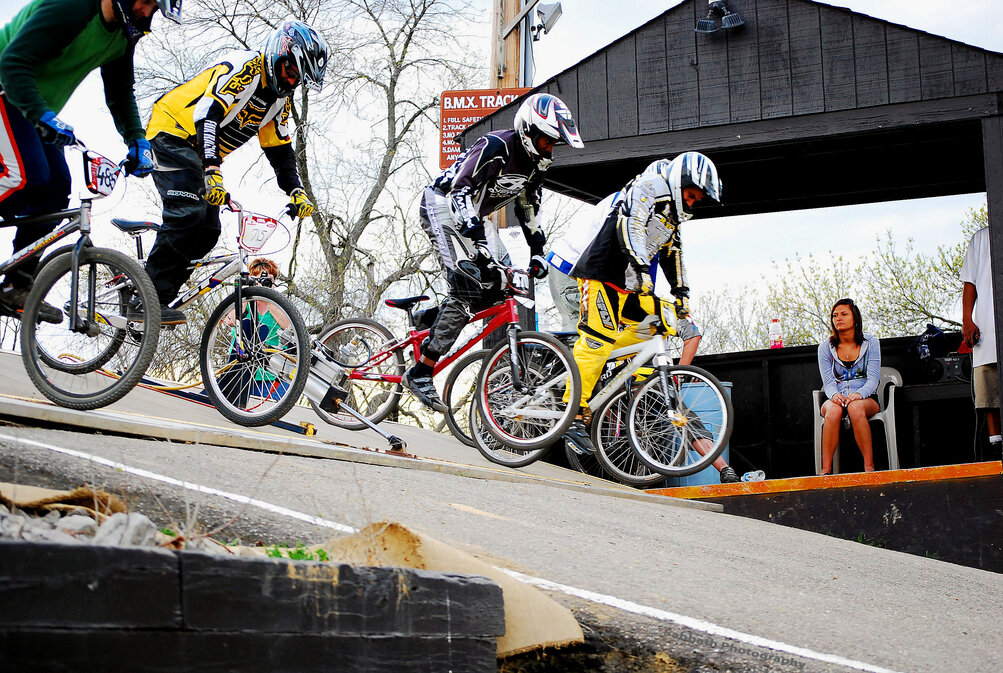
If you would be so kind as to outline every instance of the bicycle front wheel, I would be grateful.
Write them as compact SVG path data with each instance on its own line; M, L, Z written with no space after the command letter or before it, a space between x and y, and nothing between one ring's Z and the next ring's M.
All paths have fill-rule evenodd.
M718 379L698 367L678 365L667 368L664 375L659 370L642 385L631 404L629 416L629 437L639 459L649 468L666 476L679 477L696 473L712 464L722 452L730 439L733 426L733 412L730 399Z
M593 442L597 449L596 458L606 474L619 482L636 487L651 487L665 480L665 476L651 469L641 461L632 446L628 430L631 398L624 387L615 393L592 414L591 434Z
M580 377L571 352L552 335L529 331L517 333L514 352L507 338L489 354L483 365L478 383L476 400L486 430L499 441L511 448L525 450L547 448L561 437L573 420L577 410L575 404L565 404L563 400L565 389L570 385L573 401L581 389Z
M388 328L373 320L365 318L353 318L336 322L322 330L318 342L327 347L336 361L348 370L348 378L342 386L349 392L345 404L356 410L373 423L379 423L396 411L402 389L401 384L386 380L386 376L403 376L405 364L402 351L392 348L396 341ZM364 430L366 426L345 412L328 413L311 402L315 412L327 423L350 430Z
M236 292L230 295L214 309L203 332L200 348L200 365L205 392L218 411L230 421L248 427L259 426L274 422L287 413L300 398L309 373L310 341L306 326L299 312L288 298L271 289L262 287L241 288L241 306L236 307Z
M49 399L62 406L83 410L99 408L117 401L140 382L155 353L160 329L159 301L148 275L134 259L114 250L89 247L81 250L78 259L78 282L75 295L72 286L72 254L62 254L42 266L26 299L22 322L22 359L29 377L38 390ZM128 322L126 318L128 302L134 296L150 309L144 323ZM43 302L61 310L62 318L58 324L38 323L38 314ZM75 311L78 319L76 330L70 327L71 311Z
M540 448L528 449L523 449L507 446L487 431L483 418L477 408L476 400L471 400L469 410L470 433L476 448L487 460L506 467L517 468L526 466L538 460L548 453L552 445L549 444Z
M442 398L449 410L444 416L447 425L454 436L463 443L473 447L477 446L470 429L472 412L477 408L474 401L477 382L483 363L488 355L488 351L480 350L469 353L453 365L444 385Z

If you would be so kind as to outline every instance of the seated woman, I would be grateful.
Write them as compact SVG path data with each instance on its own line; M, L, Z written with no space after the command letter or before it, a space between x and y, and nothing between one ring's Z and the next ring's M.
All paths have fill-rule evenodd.
M841 299L834 304L831 313L831 337L818 346L818 363L826 399L821 406L820 414L824 419L822 438L822 475L831 474L833 458L839 439L839 430L842 419L847 418L853 430L855 439L863 457L865 472L874 471L872 440L868 419L880 410L876 392L878 387L881 362L879 339L863 333L860 311L851 299Z

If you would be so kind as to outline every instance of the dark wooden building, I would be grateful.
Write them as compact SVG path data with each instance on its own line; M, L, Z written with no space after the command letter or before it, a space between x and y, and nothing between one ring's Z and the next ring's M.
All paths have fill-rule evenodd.
M559 146L545 185L550 189L594 204L619 188L653 159L674 156L685 150L699 150L714 159L724 182L724 207L703 212L705 217L716 217L980 192L987 192L998 309L1003 288L1003 55L812 0L728 0L728 7L742 15L746 25L708 35L695 34L694 25L708 12L706 0L686 0L535 88L558 95L574 113L586 145L581 151ZM490 130L510 128L517 102L470 127L460 139L466 144ZM757 420L790 425L790 408L802 409L805 392L798 390L796 398L756 412ZM764 456L771 456L780 438L767 436ZM762 390L769 388L769 368L764 364ZM997 310L997 333L1003 334L1003 313ZM791 450L802 439L787 438ZM903 2L903 19L908 17L909 5Z
M575 115L586 145L583 150L558 147L546 187L592 203L617 190L651 160L694 148L713 158L725 181L725 205L713 217L986 191L986 163L1000 167L1000 94L1003 90L1003 55L811 0L730 0L728 6L743 16L745 26L708 35L694 34L696 20L706 15L706 1L687 0L535 88L559 96ZM510 128L516 103L471 126L462 136L466 142L492 129Z

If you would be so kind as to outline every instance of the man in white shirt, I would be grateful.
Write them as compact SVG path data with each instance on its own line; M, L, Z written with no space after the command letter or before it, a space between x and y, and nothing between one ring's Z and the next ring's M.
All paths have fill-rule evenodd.
M962 332L965 343L973 349L973 384L976 409L985 409L990 444L994 455L998 456L1003 445L1000 426L1000 384L997 361L994 305L989 234L988 226L973 233L967 248L959 277L963 282L963 323Z

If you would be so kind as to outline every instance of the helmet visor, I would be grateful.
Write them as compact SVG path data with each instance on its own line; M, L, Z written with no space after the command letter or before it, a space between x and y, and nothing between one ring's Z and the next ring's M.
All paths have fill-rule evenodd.
M583 148L584 144L581 139L575 122L570 112L566 110L556 110L556 115L560 136L562 141L575 148Z

